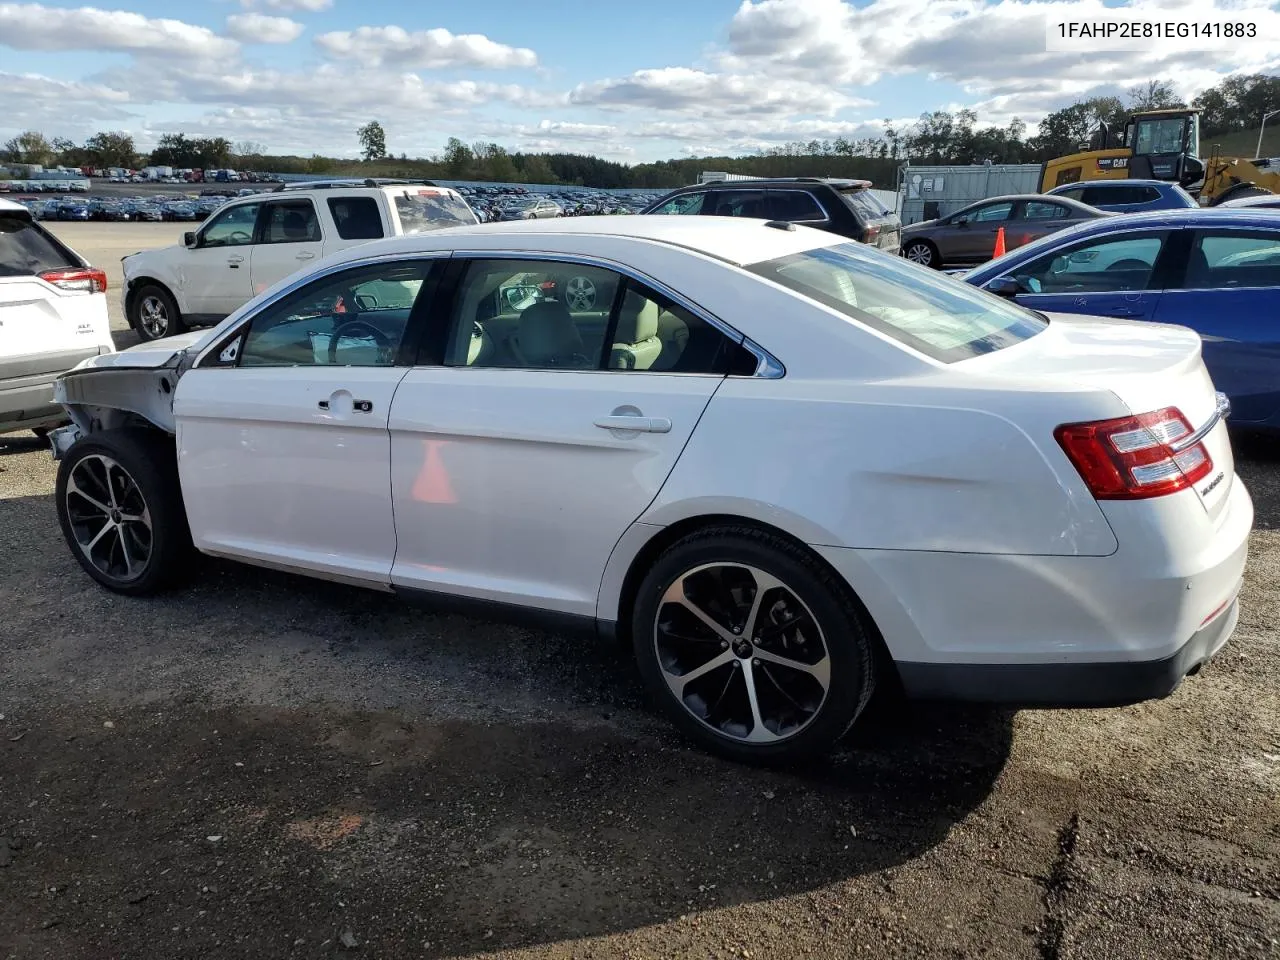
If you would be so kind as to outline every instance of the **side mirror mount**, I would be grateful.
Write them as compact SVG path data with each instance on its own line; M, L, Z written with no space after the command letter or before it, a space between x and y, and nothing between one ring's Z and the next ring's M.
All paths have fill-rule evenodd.
M195 232L190 231L183 233L183 243L186 248L195 248L197 244L197 241Z
M1012 299L1022 291L1018 280L1010 276L1002 276L991 281L985 286L987 291L1002 297Z
M956 217L951 221L951 225L959 227L967 227L969 223L968 217Z

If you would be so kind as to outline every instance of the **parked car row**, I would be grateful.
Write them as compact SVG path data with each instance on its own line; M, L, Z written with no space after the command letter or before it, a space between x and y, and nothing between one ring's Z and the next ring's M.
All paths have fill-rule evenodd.
M609 214L634 214L640 212L658 196L652 192L639 192L616 194L581 188L568 188L541 192L518 186L463 186L456 188L472 208L480 222Z
M201 221L219 208L226 201L224 197L179 198L152 196L134 198L80 198L62 197L46 199L31 197L17 197L13 199L27 208L35 220L89 221Z

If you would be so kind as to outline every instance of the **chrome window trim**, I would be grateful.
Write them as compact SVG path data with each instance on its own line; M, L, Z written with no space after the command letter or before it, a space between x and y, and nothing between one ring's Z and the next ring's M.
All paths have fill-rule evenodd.
M409 253L383 254L333 264L321 270L306 274L293 281L269 299L259 304L252 310L238 317L233 313L223 321L228 326L219 334L217 325L211 331L215 336L194 361L193 368L200 368L207 357L217 349L227 338L240 333L258 315L309 284L344 271L390 261L404 261L446 259L451 258L452 250ZM208 368L228 369L215 365Z
M1268 286L1247 286L1203 287L1187 287L1165 288L1163 292L1169 294L1192 293L1190 292L1203 293L1239 292L1256 291L1277 291L1277 286L1272 285Z
M493 260L509 259L563 262L609 270L648 286L665 296L746 349L757 359L757 368L751 376L765 379L778 379L785 375L785 366L764 348L669 286L631 267L605 258L550 251L521 251L460 249L452 252L452 256L458 258Z

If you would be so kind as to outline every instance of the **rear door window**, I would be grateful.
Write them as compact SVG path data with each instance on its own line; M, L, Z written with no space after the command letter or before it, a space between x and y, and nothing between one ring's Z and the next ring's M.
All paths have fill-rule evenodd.
M1190 255L1184 289L1226 289L1280 286L1280 231L1237 231L1215 230L1199 232Z
M797 222L825 221L826 215L813 196L806 191L796 190L767 190L764 214L768 219Z
M0 214L0 276L27 276L62 268L82 265L74 254L38 225L26 219Z
M760 218L765 216L764 192L760 190L724 190L711 193L704 213L717 216Z
M1066 219L1070 214L1067 208L1061 205L1045 201L1027 201L1023 207L1022 219L1037 220Z
M371 197L328 198L329 210L340 238L346 240L364 240L382 238L384 233L378 206L376 200Z

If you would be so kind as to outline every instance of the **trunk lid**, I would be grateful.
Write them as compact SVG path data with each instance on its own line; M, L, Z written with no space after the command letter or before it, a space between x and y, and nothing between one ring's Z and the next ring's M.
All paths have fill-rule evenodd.
M1024 377L1062 380L1110 391L1135 414L1176 406L1196 431L1219 416L1219 397L1202 360L1200 335L1188 328L1171 325L1051 313L1049 326L1041 333L1014 346L963 363L972 367ZM1194 488L1209 515L1216 519L1225 507L1234 478L1234 461L1224 416L1202 440L1214 467Z
M83 349L86 340L95 345L99 317L105 321L105 300L102 294L63 291L38 278L40 272L83 266L83 261L34 222L24 207L14 211L8 207L0 210L0 358L62 353Z

